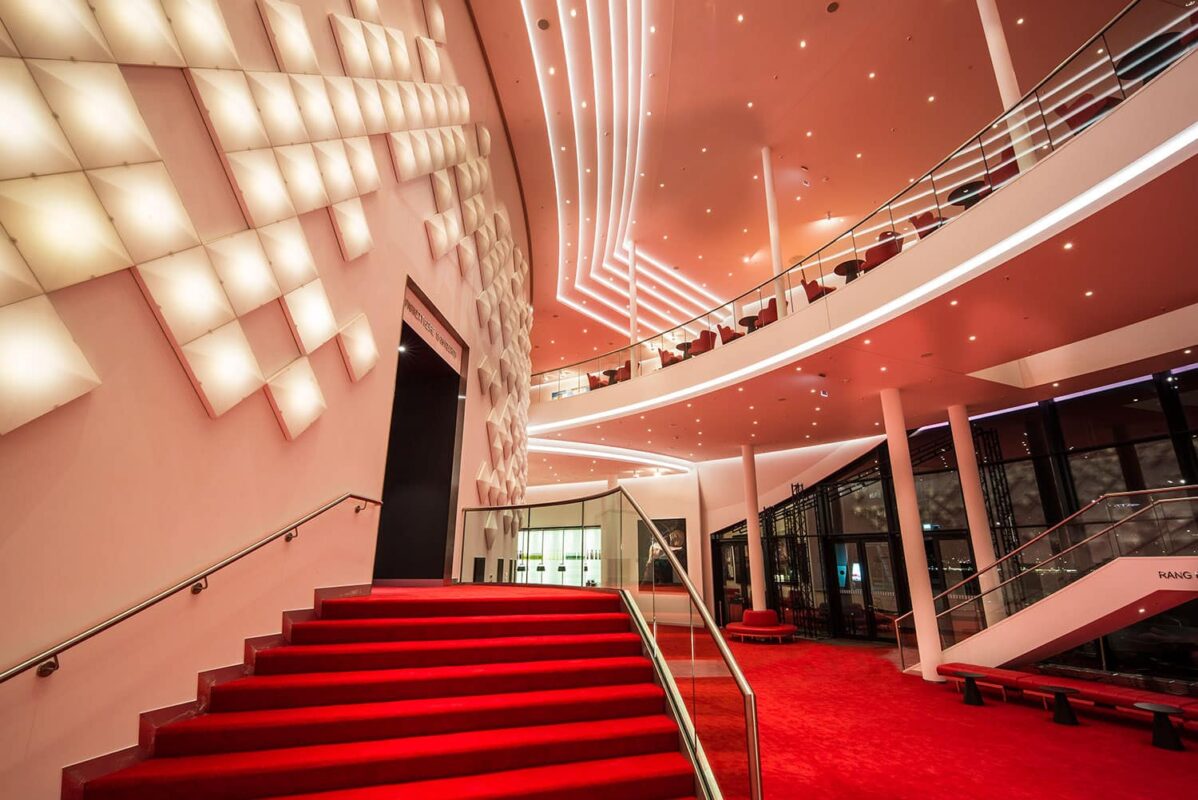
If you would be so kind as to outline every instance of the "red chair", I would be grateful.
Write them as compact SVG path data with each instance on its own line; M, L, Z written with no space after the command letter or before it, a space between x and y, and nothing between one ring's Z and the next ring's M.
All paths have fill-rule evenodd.
M588 373L587 378L588 376L589 389L593 391L608 385L601 376Z
M614 378L614 382L620 382L629 380L631 376L630 360L626 360L622 366L617 371L617 373Z
M788 624L780 624L777 613L773 609L745 611L741 622L725 625L725 631L733 638L761 640L776 639L779 643L792 638L797 632L796 626Z
M929 235L945 224L946 219L936 215L931 211L928 211L912 216L909 220L914 227L920 239L926 238Z
M1079 132L1120 103L1119 97L1109 96L1096 100L1091 93L1084 93L1070 103L1063 103L1056 107L1055 113L1062 118L1073 132Z
M835 287L826 286L816 281L807 282L805 278L800 277L800 282L805 291L808 302L812 303L821 298L835 291Z
M772 298L766 306L760 310L757 322L757 327L760 328L778 320L778 315L777 302L776 298Z
M865 259L860 272L868 272L901 252L903 245L903 239L894 230L888 230L880 233L877 238L878 244L867 249Z
M744 336L743 332L736 331L729 327L721 325L717 325L721 340L721 343L725 345L735 340Z
M1013 146L1008 146L1002 151L994 168L987 170L987 179L990 188L979 193L979 198L988 194L995 188L999 188L1017 176L1020 171L1019 166Z
M658 348L657 351L661 360L661 364L663 368L671 365L677 363L682 360L682 357L665 350Z
M704 330L692 344L688 354L692 357L712 350L715 346L715 333L710 330Z

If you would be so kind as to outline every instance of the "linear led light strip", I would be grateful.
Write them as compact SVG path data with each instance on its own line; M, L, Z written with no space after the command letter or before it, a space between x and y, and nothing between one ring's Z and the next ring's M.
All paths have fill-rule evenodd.
M625 448L580 442L549 440L530 438L528 442L528 452L536 453L580 456L594 459L615 460L641 464L685 473L695 468L695 462L662 454Z
M929 281L836 328L776 354L714 378L655 397L568 419L528 426L529 434L539 434L602 421L665 405L714 390L760 374L864 329L890 315L907 310L923 298L988 265L1020 246L1096 204L1110 194L1198 141L1197 122L1129 164L1018 231Z

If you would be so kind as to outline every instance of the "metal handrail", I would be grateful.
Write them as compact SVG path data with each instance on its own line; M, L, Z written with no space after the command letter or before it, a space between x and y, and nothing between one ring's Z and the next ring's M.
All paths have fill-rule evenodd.
M208 587L207 580L209 576L280 538L291 541L296 537L301 526L346 501L352 499L358 502L354 509L356 515L370 505L381 506L382 501L354 493L344 493L282 528L230 555L220 561L125 610L0 673L0 684L32 668L37 667L37 675L42 678L52 675L59 667L59 655L133 616L186 589L197 595Z
M1004 110L922 175L919 179L909 184L845 230L778 274L716 306L699 314L684 322L628 345L566 365L533 373L533 377L575 368L632 350L672 331L684 328L753 293L762 291L785 275L803 268L805 262L843 241L845 236L849 235L868 220L886 210L912 187L933 176L935 172L967 150L971 144L1022 107L1026 103L1037 98L1037 93L1091 46L1098 42L1135 7L1147 0L1131 0L1120 12L1053 69L1039 82L1009 107ZM1115 54L1110 54L1112 63Z
M675 575L680 579L709 634L716 644L719 653L744 699L749 765L750 792L752 800L761 800L761 775L756 697L699 593L684 567L674 554L672 549L653 521L622 485L618 487L580 498L531 504L517 504L501 506L463 508L463 518L467 512L488 512L552 506L563 506L592 501L615 495L623 496L646 526L668 560Z

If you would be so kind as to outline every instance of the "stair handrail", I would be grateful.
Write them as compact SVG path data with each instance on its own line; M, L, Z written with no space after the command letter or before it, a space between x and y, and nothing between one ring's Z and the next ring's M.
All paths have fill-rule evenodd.
M381 506L383 501L347 491L265 537L258 540L198 572L177 582L168 588L13 666L0 673L0 684L36 666L38 677L48 677L59 669L59 655L170 597L187 588L194 594L198 594L207 588L208 577L280 538L289 542L298 536L298 528L348 500L357 501L353 513L357 514L371 506Z
M1013 558L1032 545L1050 535L1100 504L1114 498L1139 496L1184 491L1194 491L1197 487L1189 485L1182 485L1173 487L1107 493L1100 496L1005 555L933 597L933 604L966 584L978 580L981 575L997 568L1003 563ZM914 611L908 611L893 620L897 630L900 622L913 615ZM1124 518L1129 518L1140 510L1152 507L1151 503Z

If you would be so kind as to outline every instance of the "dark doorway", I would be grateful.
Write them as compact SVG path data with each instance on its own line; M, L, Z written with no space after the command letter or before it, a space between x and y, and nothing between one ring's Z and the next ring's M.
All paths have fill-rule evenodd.
M463 378L410 325L403 323L383 489L383 499L374 568L374 579L440 580L449 577L457 490L457 471L464 406Z

